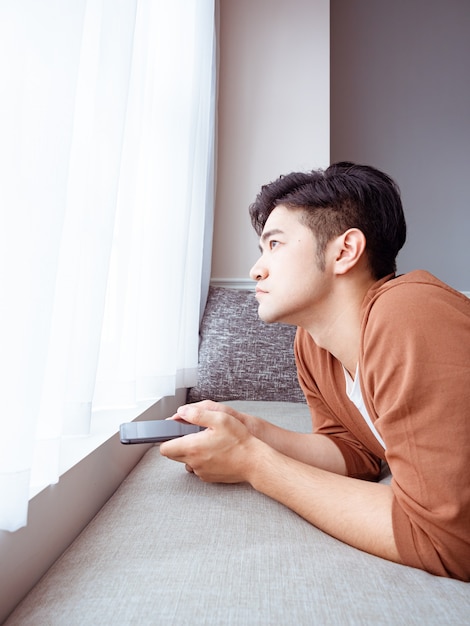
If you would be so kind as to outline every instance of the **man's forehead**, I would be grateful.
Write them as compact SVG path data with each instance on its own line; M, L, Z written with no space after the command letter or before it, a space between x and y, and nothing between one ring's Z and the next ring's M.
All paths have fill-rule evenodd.
M271 212L266 221L262 232L261 237L264 241L266 237L266 233L276 230L278 234L288 228L290 224L299 223L299 214L303 209L289 208L282 204L276 206Z
M282 221L284 222L286 218L289 219L289 215L290 211L287 207L281 204L274 207L268 217L266 221L264 226L263 231L273 228L273 225L276 225Z

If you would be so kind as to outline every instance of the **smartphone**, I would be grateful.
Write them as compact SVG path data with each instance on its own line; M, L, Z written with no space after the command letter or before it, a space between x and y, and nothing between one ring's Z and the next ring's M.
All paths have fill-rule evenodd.
M136 421L128 423L124 423L120 425L120 441L124 444L153 443L159 443L189 434L199 432L204 429L204 427L174 420L155 420L151 421Z

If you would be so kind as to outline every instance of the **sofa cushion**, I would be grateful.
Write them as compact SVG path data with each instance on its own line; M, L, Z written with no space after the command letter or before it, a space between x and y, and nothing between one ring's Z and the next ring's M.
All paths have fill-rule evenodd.
M198 384L188 391L188 402L212 399L217 401L234 400L263 400L299 402L305 402L297 377L293 348L296 328L285 324L267 324L260 320L257 313L257 303L253 291L211 287L209 293L200 329Z
M375 624L397 626L468 624L470 612L470 584L438 577L361 552L325 534L282 505L255 491L246 484L221 485L204 483L179 464L161 456L157 447L152 447L103 508L61 558L51 568L6 622L6 626L154 625L200 626L315 625ZM234 408L257 415L291 430L310 431L311 425L308 408L302 404L233 402Z

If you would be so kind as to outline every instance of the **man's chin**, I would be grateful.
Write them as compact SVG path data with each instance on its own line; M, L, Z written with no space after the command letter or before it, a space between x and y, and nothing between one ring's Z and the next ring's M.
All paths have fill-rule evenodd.
M264 309L261 303L258 308L258 315L259 319L268 324L278 323L296 326L298 325L290 318L285 317L279 312L270 311L265 308Z
M258 308L258 315L260 319L264 322L268 324L275 323L280 321L276 315L274 313L262 308L264 307L260 304Z

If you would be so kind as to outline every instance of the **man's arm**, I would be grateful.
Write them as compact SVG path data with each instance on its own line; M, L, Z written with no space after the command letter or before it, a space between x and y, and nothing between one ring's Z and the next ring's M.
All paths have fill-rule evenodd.
M310 466L285 456L273 449L257 450L258 461L249 467L248 481L256 490L278 501L291 509L321 530L346 543L361 550L392 561L401 562L393 535L392 518L392 491L389 486L342 476Z
M359 549L396 562L401 562L394 539L392 524L392 492L389 486L353 479L309 465L285 455L252 435L242 423L227 413L208 410L194 406L184 408L182 417L189 422L207 426L207 430L162 444L160 450L163 455L189 465L197 476L207 482L248 482L257 490L285 505L325 532Z
M276 450L287 456L298 460L302 462L325 470L343 475L347 474L345 459L337 446L326 436L310 433L301 433L288 430L277 426L263 419L244 413L239 412L229 406L212 401L205 400L201 402L193 404L192 407L197 407L207 411L222 412L229 414L244 424L250 433Z

